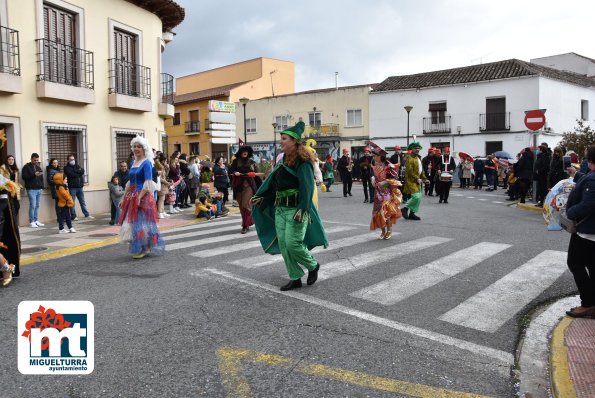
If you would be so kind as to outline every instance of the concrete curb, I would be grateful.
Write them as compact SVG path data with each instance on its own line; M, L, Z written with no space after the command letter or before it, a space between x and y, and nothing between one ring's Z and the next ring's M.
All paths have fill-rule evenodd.
M533 205L528 205L524 203L517 203L516 206L518 208L527 211L541 213L543 212L543 208L541 207L536 207Z
M109 238L68 248L61 249L46 253L36 255L21 259L20 266L24 266L36 263L83 252L93 249L99 248L119 243L121 239L117 236ZM196 219L196 218L182 224L161 229L161 231L166 231L181 227L208 221L204 219ZM239 208L230 208L229 215L239 213Z
M569 317L564 317L553 330L550 347L550 376L552 392L554 398L571 398L577 396L571 377L568 362L568 351L564 341L565 334L573 319Z

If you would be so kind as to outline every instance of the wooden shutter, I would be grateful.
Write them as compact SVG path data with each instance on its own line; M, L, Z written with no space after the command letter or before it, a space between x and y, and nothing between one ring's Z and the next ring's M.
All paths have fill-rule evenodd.
M138 95L138 73L136 63L136 36L132 34L120 30L114 29L114 52L116 71L116 84L117 92L128 95Z
M46 80L67 84L76 84L77 69L76 54L75 19L76 15L44 3L44 38L46 39L43 51L44 53L44 72Z

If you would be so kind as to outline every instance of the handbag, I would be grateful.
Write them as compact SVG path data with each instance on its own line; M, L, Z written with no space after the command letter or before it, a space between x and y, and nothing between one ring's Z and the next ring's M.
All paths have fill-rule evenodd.
M567 232L572 234L577 233L577 226L590 217L590 216L583 219L584 220L578 221L572 220L568 218L566 213L566 209L564 209L560 212L559 219L559 223L562 228Z

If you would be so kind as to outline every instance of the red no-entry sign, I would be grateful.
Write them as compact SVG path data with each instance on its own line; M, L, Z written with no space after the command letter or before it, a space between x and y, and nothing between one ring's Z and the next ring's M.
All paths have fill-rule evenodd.
M544 111L540 110L532 110L528 111L527 110L524 120L525 125L529 130L536 131L542 128L545 124L546 120L545 116Z

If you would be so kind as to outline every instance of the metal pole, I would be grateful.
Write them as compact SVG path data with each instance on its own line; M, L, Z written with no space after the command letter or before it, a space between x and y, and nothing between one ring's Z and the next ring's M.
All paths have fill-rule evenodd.
M276 137L276 130L274 127L274 158L275 162L277 158L277 154Z
M409 119L410 111L407 111L408 118L407 121L407 146L409 146Z
M247 143L247 130L246 121L247 123L246 114L246 105L245 103L241 105L243 105L244 119L244 145L248 144Z

